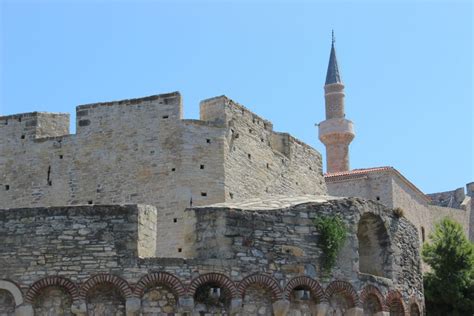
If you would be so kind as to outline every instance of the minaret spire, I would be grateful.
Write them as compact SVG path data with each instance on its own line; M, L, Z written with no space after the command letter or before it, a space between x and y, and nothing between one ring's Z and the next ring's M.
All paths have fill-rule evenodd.
M337 83L342 83L342 81L340 75L336 56L335 45L335 41L334 30L332 30L332 41L330 55L325 84L328 85L328 84Z
M336 56L334 31L332 31L332 37L331 50L324 89L325 91L325 100L326 120L319 124L319 138L324 144L326 148L326 156L327 172L330 173L350 170L349 157L349 145L355 136L353 129L353 123L345 118L344 100L345 96L344 91L344 87L340 75Z

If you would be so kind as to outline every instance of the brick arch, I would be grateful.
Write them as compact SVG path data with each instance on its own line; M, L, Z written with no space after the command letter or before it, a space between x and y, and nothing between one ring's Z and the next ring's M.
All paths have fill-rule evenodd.
M129 285L126 281L119 277L111 274L103 274L99 274L94 276L90 278L84 283L82 285L80 289L80 299L86 300L87 292L97 285L105 283L109 283L118 288L119 291L123 298L126 299L132 297L132 293L131 289Z
M377 299L380 307L380 311L387 311L384 298L379 289L376 287L372 285L366 285L361 292L360 296L360 300L362 307L364 303L368 298L371 295L375 296Z
M71 297L73 302L77 302L80 298L80 294L77 287L75 283L65 278L57 276L48 276L37 281L30 286L25 297L25 302L32 304L35 297L45 288L50 286L59 287L65 290Z
M263 274L254 274L248 276L241 281L238 286L238 293L241 298L243 298L245 294L246 289L250 286L256 284L260 285L270 290L272 294L273 301L281 300L283 296L283 292L277 281L273 277Z
M329 300L333 294L339 293L343 295L348 299L352 306L353 307L360 307L360 303L357 292L355 290L351 284L345 281L338 280L331 282L327 287L325 293L328 300Z
M285 299L289 300L292 290L299 286L303 286L309 288L311 295L319 301L327 301L327 298L325 294L323 289L317 281L309 277L305 276L299 276L290 280L286 286L284 291L284 295Z
M139 297L143 296L145 290L150 287L162 284L167 286L173 291L175 295L180 296L186 296L186 291L181 281L175 276L169 273L165 272L155 272L146 275L141 278L136 285L133 292L134 296Z
M192 280L187 292L190 296L194 297L197 289L202 285L208 283L215 283L223 288L227 289L230 293L232 298L238 298L238 292L234 282L224 275L219 273L208 273L200 276Z
M392 290L388 292L385 300L386 304L387 311L389 311L391 305L394 304L399 303L402 308L403 313L406 313L407 310L403 300L403 298L400 292L396 290Z

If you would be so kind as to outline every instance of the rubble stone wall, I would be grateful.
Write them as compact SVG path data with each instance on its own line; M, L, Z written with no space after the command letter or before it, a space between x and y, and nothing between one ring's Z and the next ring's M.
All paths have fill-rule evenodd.
M159 315L163 313L178 315L197 315L201 312L224 315L313 315L333 310L344 311L349 315L363 311L364 307L380 312L395 308L408 312L413 304L423 311L422 284L419 268L418 240L414 227L405 218L397 218L381 205L356 199L343 199L317 203L306 203L282 209L252 211L203 207L186 210L186 215L195 219L196 256L188 259L176 258L140 258L138 249L140 232L149 228L140 225L140 214L150 212L149 207L140 205L106 206L77 206L54 208L11 209L0 211L0 234L5 242L0 245L0 292L2 298L0 310L10 313L13 300L17 314L24 315L104 314L111 315ZM388 263L391 279L358 272L357 231L360 217L368 213L381 218L390 240L389 250L397 258ZM320 214L336 214L340 215L347 224L348 234L347 241L332 272L325 274L320 270L319 260L321 256L317 233L311 220ZM224 239L228 247L217 252L214 239Z

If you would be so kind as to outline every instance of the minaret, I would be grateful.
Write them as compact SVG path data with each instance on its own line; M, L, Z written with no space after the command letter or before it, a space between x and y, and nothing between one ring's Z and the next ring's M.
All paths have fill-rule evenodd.
M349 120L345 119L344 102L344 86L341 79L336 58L334 32L332 34L332 43L329 62L324 89L325 93L325 103L326 119L319 124L319 138L326 147L326 154L327 172L332 173L350 170L349 157L349 145L355 136L353 128L353 123Z

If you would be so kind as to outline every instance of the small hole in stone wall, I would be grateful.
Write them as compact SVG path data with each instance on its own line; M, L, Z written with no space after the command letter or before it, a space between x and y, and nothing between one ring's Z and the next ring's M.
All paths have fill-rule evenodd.
M239 138L239 133L236 133L235 135L235 139Z
M25 139L25 135L21 135L21 139Z
M253 130L251 129L249 129L249 133L252 134L253 132Z
M172 168L171 170L173 173L176 169L177 168Z
M265 131L267 128L267 124L265 122L264 125L263 124Z
M150 154L154 154L155 152L153 149L151 152L150 150Z
M5 120L5 121L4 125L8 125L8 120Z
M254 117L252 120L253 124L254 123L256 122Z
M94 201L90 200L88 202L89 205L93 204L93 202Z
M251 159L251 154L248 154L248 159Z
M294 183L298 186L300 184L297 182Z
M309 170L313 170L311 166L310 165Z
M264 142L266 140L263 138L261 138L261 142Z
M207 195L207 193L205 192L201 192L201 196L206 197Z
M167 119L170 117L167 115L162 116L163 119Z
M59 155L59 159L63 159L63 155Z
M177 223L177 218L173 218L173 222L176 223Z
M422 238L422 242L425 242L425 229L422 225L421 228L421 232Z
M289 253L290 255L291 251L290 249L286 249L285 251L288 255Z
M204 169L206 167L204 165L200 165L200 169Z
M210 139L206 139L206 143L209 143L207 144L211 143L211 140Z
M182 248L178 248L178 252L181 253L182 252Z
M234 196L233 193L229 193L230 198L233 199Z
M18 119L18 122L21 122L22 120L20 116Z
M10 186L9 185L5 185L5 189L7 192L10 188Z
M380 199L379 195L378 197L377 195L376 200L379 201Z
M266 168L269 169L270 169L270 164L268 163L266 163Z
M244 113L245 115L245 110L244 109L241 110L243 115Z
M52 181L50 179L48 182L49 187L50 186L52 186Z

